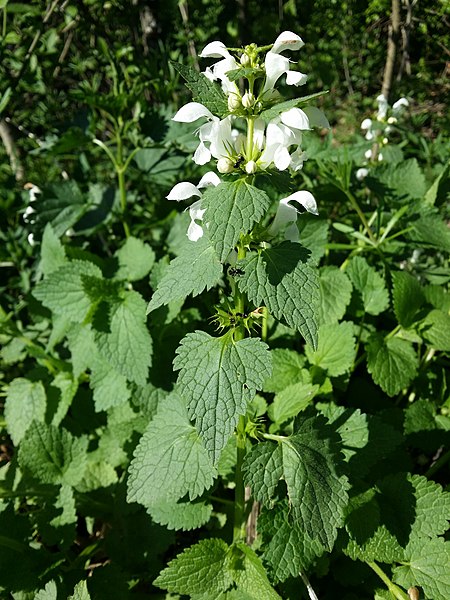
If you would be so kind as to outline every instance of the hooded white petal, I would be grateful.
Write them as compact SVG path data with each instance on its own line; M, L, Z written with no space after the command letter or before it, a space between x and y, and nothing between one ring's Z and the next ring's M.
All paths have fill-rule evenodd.
M203 235L203 228L193 220L192 220L188 228L187 232L187 236L190 241L195 242L199 240Z
M311 129L309 119L305 111L298 108L293 108L286 111L280 114L281 121L287 126L302 130L307 130Z
M178 201L185 200L193 196L201 196L201 194L196 186L189 182L180 182L173 187L166 198L169 200L173 200Z
M208 43L199 55L199 56L203 58L210 57L214 58L221 57L227 58L231 56L225 46L223 42L217 41L212 42Z
M362 121L361 126L360 126L362 130L366 130L370 129L372 125L372 120L369 118L367 118Z
M197 188L201 189L212 185L215 186L220 185L221 181L217 174L214 171L210 171L203 175L199 182L197 186Z
M306 83L308 77L307 75L297 71L288 71L286 75L286 84L289 85L293 85L298 86L302 85Z
M200 143L195 152L193 158L194 162L199 165L203 165L208 163L211 159L211 153L208 148L207 148L203 142L200 142Z
M288 31L284 31L278 36L273 45L270 52L277 53L282 52L286 50L297 50L301 48L304 44L301 38L296 34L292 32Z
M318 215L316 200L312 194L306 190L302 190L294 193L284 199L285 202L298 202L302 206L309 212L313 214Z
M175 115L172 120L180 122L193 122L202 117L213 118L213 114L206 107L200 103L194 102L190 102L179 109Z
M286 147L279 145L275 151L274 156L274 163L278 170L284 170L288 168L290 164L291 160L290 154Z
M285 57L273 52L268 52L266 55L265 62L266 80L264 85L263 92L265 92L273 88L275 84L281 75L289 71L289 60Z
M268 232L272 235L276 235L283 227L290 223L295 223L297 219L298 214L296 209L288 204L287 199L285 198L280 200L274 220L271 225Z

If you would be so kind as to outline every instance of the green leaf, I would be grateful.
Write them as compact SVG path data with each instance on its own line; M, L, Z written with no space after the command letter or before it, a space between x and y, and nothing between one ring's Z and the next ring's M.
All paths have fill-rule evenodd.
M307 264L308 252L300 244L285 242L280 245L251 255L245 260L238 263L238 267L244 274L236 277L240 291L246 293L249 299L257 306L264 304L276 318L285 322L291 327L298 330L313 348L317 348L317 328L316 317L319 300L318 280L316 270Z
M424 339L428 341L431 346L437 350L449 352L450 350L450 315L437 309L435 309L430 311L424 319L420 323L420 332Z
M41 250L41 259L39 265L39 270L45 277L67 263L65 252L65 250L58 237L55 233L50 223L46 225L43 235Z
M345 477L338 474L336 466L340 461L337 445L337 438L323 417L313 417L303 421L294 435L284 438L280 437L278 443L266 442L254 446L244 459L243 471L245 484L250 486L256 499L270 506L271 502L280 479L285 480L289 501L292 507L295 523L312 538L318 539L325 548L332 549L337 533L337 528L343 524L343 512L347 502L347 482Z
M127 291L120 303L114 303L110 308L109 322L107 326L107 331L97 331L95 337L100 354L121 374L139 385L145 385L152 356L152 340L146 325L146 303L137 291Z
M263 510L258 520L258 532L263 536L264 560L270 567L274 577L280 581L284 581L289 577L298 577L300 571L308 571L315 559L322 554L325 550L316 537L309 537L307 533L292 520L289 507L283 503L278 505L272 511Z
M96 345L95 345L94 334L90 324L86 325L73 324L71 328L67 333L68 344L71 355L71 360L74 378L78 379L80 375L92 366L92 359L98 352Z
M268 414L272 421L276 423L281 424L294 417L309 406L319 389L319 385L313 385L309 383L298 382L288 386L275 396L273 402L269 407Z
M77 515L75 505L75 501L73 491L71 486L65 484L60 487L59 493L55 501L54 506L57 511L61 510L61 512L49 522L52 527L58 528L76 523L77 519Z
M263 391L276 393L280 392L292 384L304 382L305 376L308 372L304 369L305 361L305 357L293 350L277 348L271 351L272 361L272 375L264 383Z
M315 99L324 95L328 93L328 91L324 91L305 96L301 98L297 98L278 103L272 107L263 111L259 116L267 123L274 119L280 114L292 108L301 106L307 103L311 100Z
M425 201L429 204L434 205L438 197L441 185L445 181L449 174L450 168L450 160L444 167L439 176L435 179L433 183L426 193L425 196Z
M318 347L314 352L309 346L305 346L305 353L310 363L327 371L328 375L334 377L344 374L351 369L355 356L355 340L353 332L354 328L353 323L346 322L323 325L319 328Z
M127 386L127 381L124 375L115 370L111 365L99 356L91 357L91 369L90 386L93 391L93 397L95 405L95 410L98 412L103 411L126 402L130 398L131 393Z
M405 160L398 164L393 165L389 164L379 166L377 170L377 175L380 181L393 190L398 198L403 198L407 196L414 199L422 199L426 192L426 181L423 173L419 166L418 161L414 158Z
M87 581L80 581L76 586L75 585L74 594L67 599L69 600L91 600L91 597L88 591L87 585Z
M183 337L174 362L174 369L179 370L178 383L181 393L187 398L189 417L194 420L197 428L214 463L218 461L221 451L225 446L237 423L239 416L245 414L249 403L271 373L271 358L267 345L257 338L248 338L235 342L229 333L216 339L201 331L197 331Z
M405 340L395 337L386 339L380 334L374 334L369 340L367 346L367 367L375 383L381 387L389 396L394 396L409 385L416 375L418 366L418 358L411 343Z
M174 392L164 399L158 408L156 416L149 424L136 449L129 469L128 492L128 502L140 502L151 511L153 503L158 505L166 500L173 503L187 494L192 501L212 485L216 472L200 437L195 428L190 423L184 400L178 393Z
M34 600L57 600L57 588L56 584L53 580L48 582L43 590L40 590L35 596Z
M337 267L328 266L321 269L319 281L320 295L320 301L318 317L319 323L324 324L337 322L344 316L346 308L350 302L352 289L352 285L347 275Z
M59 425L66 415L74 398L78 388L78 382L73 378L71 373L65 372L58 372L50 385L48 402L49 406L52 410L51 420L51 424L55 426ZM57 396L54 400L51 392L54 387L58 392ZM52 405L56 402L56 406Z
M297 224L302 245L311 251L310 262L318 263L321 258L325 255L328 238L329 222L327 220L308 213L303 213L301 218L297 220Z
M73 178L69 180L52 184L43 188L42 193L36 206L36 213L35 215L37 227L43 227L50 222L56 236L61 237L67 230L75 225L87 211L91 208L92 204L81 191L77 183Z
M28 470L43 483L75 485L81 480L86 466L88 439L83 437L75 438L66 430L34 421L28 430L26 436L22 441L19 451L19 463L22 468Z
M249 76L254 77L263 77L265 74L265 70L261 68L247 67L240 67L226 72L226 75L230 81L235 81L241 78L248 78Z
M250 547L243 543L237 543L232 549L233 554L232 558L233 574L233 578L237 585L238 589L250 594L256 600L281 600L281 598L275 591L268 580L266 572L260 559Z
M2 95L0 99L0 116L6 108L12 95L12 88L8 86Z
M233 582L232 574L228 566L229 546L221 539L206 539L190 547L170 562L153 583L156 586L174 593L190 595L197 595L203 600L216 600L220 594L230 588Z
M352 258L348 267L347 272L352 282L354 287L360 294L365 312L373 315L377 315L384 311L389 305L389 296L383 278L373 267L369 266L367 262L364 258L356 256Z
M417 279L408 273L403 271L397 271L392 273L393 287L393 300L394 310L398 321L403 327L408 328L413 324L418 311L421 307L425 300L421 285Z
M190 294L197 296L205 290L208 290L219 282L222 276L223 268L207 238L204 236L196 242L189 242L182 255L172 260L166 270L148 306L148 313L165 304L177 300L183 300Z
M243 178L236 181L222 183L215 187L211 186L206 189L202 197L202 207L206 209L203 219L208 226L207 233L215 249L220 261L223 263L239 241L240 235L249 232L254 224L260 221L270 207L271 202L269 196L263 191L251 185Z
M102 278L101 270L91 262L74 260L69 263L60 267L56 270L52 271L46 279L38 284L33 291L33 295L55 314L61 314L74 322L82 323L86 317L91 307L92 302L90 297L84 286L83 277L88 276Z
M40 381L34 382L28 380L24 378L15 378L9 385L6 398L5 407L5 417L8 431L14 444L18 445L24 437L26 432L33 421L45 421L45 416L47 403L45 390L43 385Z
M409 236L413 241L418 242L435 247L442 251L450 252L450 231L446 221L444 221L440 215L431 213L432 214L422 214L418 215L416 220L412 224L413 230L409 232Z
M180 501L174 502L166 499L158 502L154 502L148 510L154 522L167 527L170 530L179 530L188 531L199 528L204 525L210 520L213 506L204 502L186 502Z
M155 259L155 254L151 247L139 239L132 237L128 237L124 245L115 253L119 263L119 268L115 276L117 279L124 279L128 281L137 281L145 277L149 273L153 266Z
M450 563L450 542L446 541L442 538L438 538L421 542L417 542L409 546L404 560L404 564L394 569L393 578L395 582L407 589L413 585L422 587L426 597L435 600L447 600L450 596L450 569L448 568Z
M220 117L224 117L229 113L226 95L223 92L218 84L209 80L203 73L200 73L191 67L172 61L174 67L186 81L186 85L193 94L193 100L202 104L214 114Z

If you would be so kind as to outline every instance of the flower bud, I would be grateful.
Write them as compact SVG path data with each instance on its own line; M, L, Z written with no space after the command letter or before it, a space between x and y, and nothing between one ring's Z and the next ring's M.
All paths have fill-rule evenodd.
M245 53L241 55L240 62L243 67L247 67L250 66L251 59L250 59L249 55Z
M387 145L389 141L387 137L384 137L382 141L383 145Z
M242 105L247 109L252 107L255 101L254 95L250 92L246 92L242 98Z
M220 173L230 173L232 172L234 168L234 164L232 160L229 158L223 157L218 160L217 164L217 168Z
M255 173L257 169L257 165L255 161L251 160L246 163L245 170L248 173L246 174L251 174Z
M233 112L241 107L241 100L238 94L234 93L230 93L228 97L228 108L230 112Z
M397 118L393 117L389 117L387 122L389 123L387 124L393 124L397 123Z

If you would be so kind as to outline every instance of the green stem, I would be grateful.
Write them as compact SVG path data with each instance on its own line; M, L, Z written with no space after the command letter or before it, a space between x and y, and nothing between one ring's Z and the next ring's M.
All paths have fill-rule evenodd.
M246 160L249 161L253 159L253 145L254 125L254 121L253 117L247 117L247 130L246 153Z
M399 600L410 600L409 596L389 579L382 569L374 562L367 562L368 566L371 567L374 572L380 577L387 587L392 594Z
M268 332L268 310L265 306L262 309L262 320L261 333L261 337L262 341L266 341L267 340Z
M356 199L353 195L349 190L345 190L345 193L350 201L352 206L357 213L367 233L369 238L374 245L377 245L377 241L365 216L358 203Z
M116 134L117 145L116 164L116 170L118 182L120 200L120 204L123 222L124 231L127 239L130 235L129 227L127 221L127 198L125 178L126 167L123 162L123 146L120 131L118 130Z
M450 461L450 450L449 450L441 456L434 464L432 464L425 474L427 478L431 477L439 470L448 462Z
M245 416L240 416L237 428L237 440L236 444L237 448L237 457L235 479L235 504L234 517L233 538L233 542L236 542L245 540L246 534L245 509L245 488L242 470L243 461L246 453Z

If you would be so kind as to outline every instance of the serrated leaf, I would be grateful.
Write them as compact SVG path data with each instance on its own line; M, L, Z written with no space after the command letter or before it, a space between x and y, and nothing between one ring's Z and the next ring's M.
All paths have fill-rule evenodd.
M126 402L132 394L128 388L125 376L118 372L107 362L99 356L95 357L91 357L91 369L90 386L93 391L93 396L96 412L103 411Z
M210 520L212 512L212 505L202 501L198 502L190 502L163 500L165 501L154 502L148 510L154 522L167 527L170 530L179 530L188 531L199 528Z
M259 116L267 123L278 116L280 114L292 108L301 106L312 100L322 96L328 93L328 91L324 91L298 98L293 99L282 102L276 104L272 107L263 111Z
M289 508L282 504L269 511L262 511L258 521L258 532L263 535L264 560L270 567L274 577L280 581L284 581L289 577L298 577L300 571L307 571L317 556L321 555L325 550L321 543L315 537L310 538L307 533L292 522Z
M208 108L212 113L220 117L225 117L229 112L228 107L227 98L217 83L211 81L202 73L200 73L191 67L175 62L171 63L185 80L187 86L193 94L193 100L202 104Z
M41 257L39 265L39 271L45 276L47 276L54 271L65 264L67 261L64 248L49 222L45 228L43 235L41 249Z
M369 339L367 346L367 367L375 383L381 387L389 396L394 396L409 385L414 378L416 374L418 366L418 358L411 343L405 340L395 337L385 339L382 335L376 334Z
M434 205L438 197L441 184L445 181L448 176L450 168L450 160L444 167L439 176L435 179L433 183L426 193L425 196L425 201L429 204Z
M316 263L325 255L327 246L329 226L328 220L316 216L305 212L297 221L297 225L299 232L300 240L302 245L311 251L310 261Z
M427 598L431 598L434 600L447 600L450 596L450 569L448 568L450 563L450 541L445 541L442 537L422 542L418 542L411 544L406 553L404 564L394 569L393 574L394 581L407 589L412 586L420 586L423 590Z
M84 437L76 438L63 428L58 428L34 421L28 430L27 435L22 441L19 451L19 463L22 468L28 470L43 483L56 484L66 484L70 486L76 485L82 478L86 464L88 440Z
M52 410L51 420L51 424L55 426L59 425L66 415L74 398L78 388L78 382L73 378L71 373L63 372L57 373L51 384L48 396L48 402L49 406ZM52 388L56 388L59 393L57 398L53 398L53 395L51 394ZM53 406L54 401L56 401L56 406Z
M356 256L352 258L347 269L347 273L351 280L354 287L360 294L365 311L372 315L377 315L384 311L389 305L389 296L383 279L379 273L372 267L367 262L363 257Z
M73 322L82 323L91 307L92 303L91 299L85 289L83 281L83 276L102 277L101 269L89 261L74 260L69 263L60 267L56 270L52 271L46 279L38 284L33 291L33 295L55 314L61 314L68 318Z
M233 577L238 589L247 593L257 600L281 600L281 598L272 587L269 581L264 567L260 559L250 547L243 543L237 543L233 548L233 556L232 561L233 573Z
M139 502L151 510L153 503L158 504L166 500L173 503L187 494L192 501L211 486L217 473L213 466L201 439L195 428L190 424L185 402L178 393L171 393L161 404L155 417L149 424L134 453L134 457L129 467L128 502Z
M61 510L61 513L59 514L50 521L50 526L57 528L76 523L77 519L77 515L75 507L75 501L72 487L64 483L60 488L59 492L54 504L55 510Z
M82 479L76 486L76 490L79 492L84 493L101 488L107 488L117 483L118 481L118 477L114 467L109 462L103 461L97 461L93 459L93 453L90 453Z
M96 331L95 338L100 354L121 374L139 385L145 385L152 356L152 340L146 325L146 303L137 291L127 291L121 302L111 305L108 331Z
M293 514L296 524L307 532L310 537L317 538L326 549L332 549L337 533L337 528L343 524L343 512L347 502L347 482L345 477L338 475L336 465L339 456L336 446L337 439L333 439L333 432L322 417L313 417L304 421L294 435L282 439L276 444L267 441L254 446L244 459L243 471L245 484L250 486L256 499L269 505L280 479L285 480L289 500L293 510Z
M115 276L117 279L125 279L128 281L137 281L145 277L151 270L155 260L155 254L151 247L141 240L134 237L128 237L124 245L114 254L118 258L119 268Z
M8 431L14 444L19 445L29 427L34 420L43 422L45 419L47 401L44 387L41 381L33 382L24 378L15 378L9 385L6 398L5 407L5 417Z
M432 347L438 350L447 352L450 351L450 315L438 309L435 309L430 311L424 319L420 323L420 333L429 343Z
M337 267L328 266L321 269L319 278L320 298L320 302L318 316L319 323L324 324L336 322L342 318L351 299L352 285L347 275Z
M329 376L335 377L343 374L351 369L355 356L355 340L353 331L354 327L352 322L343 322L341 323L327 324L323 325L319 328L318 343L318 348L314 351L308 346L305 347L305 352L308 359L312 365L318 366L326 371Z
M227 78L231 81L235 81L241 78L248 78L249 76L254 77L261 77L265 75L265 71L261 68L247 67L241 67L226 72Z
M393 287L393 300L394 310L399 324L406 328L410 327L413 323L418 312L425 300L421 285L417 279L408 273L403 271L397 271L392 273Z
M189 417L194 420L197 428L214 463L218 461L221 451L225 446L237 423L239 415L245 415L248 405L271 372L271 358L267 345L257 338L248 338L234 342L229 333L217 339L200 330L183 337L174 362L174 369L179 370L178 383L181 393L187 398Z
M74 594L67 599L69 600L91 600L91 597L88 591L87 585L87 581L81 581L75 586L74 593Z
M388 164L379 166L377 170L377 175L380 181L388 186L393 190L398 198L403 198L406 196L416 199L422 199L426 192L426 181L417 161L417 159L413 158L394 165Z
M304 356L293 350L281 348L276 348L271 350L272 362L272 376L264 382L263 391L276 393L280 392L287 387L292 384L305 382L305 376L309 374L304 368L305 360Z
M236 245L241 234L249 232L254 224L260 221L270 207L271 201L268 195L263 191L250 184L244 179L238 179L237 181L221 183L215 187L211 186L206 189L202 197L202 207L206 210L203 219L208 226L208 235L217 253L219 260L223 263Z
M48 582L43 590L40 590L35 596L34 600L57 600L57 588L56 584L53 580Z
M147 312L151 312L160 306L176 300L183 300L190 294L196 296L217 284L221 279L223 268L207 238L205 236L196 242L189 242L182 255L172 260L164 273L148 306Z
M229 547L225 542L219 539L206 539L192 546L179 555L173 560L169 562L168 567L164 569L152 584L173 593L192 595L203 595L207 598L214 600L223 592L230 588L233 582L232 576L228 566L228 559Z
M364 414L358 409L348 409L328 403L317 406L319 410L325 415L331 424L336 424L338 433L342 439L342 452L348 462L351 472L357 477L361 477L368 473L374 464L382 460L402 444L403 440L401 433L375 415Z
M84 325L84 326L75 323L67 333L68 344L71 355L71 360L74 378L78 378L87 368L91 367L93 358L98 352L95 343L93 331L90 324Z
M308 252L300 244L285 242L277 246L253 254L247 259L237 263L237 267L245 274L236 277L240 291L246 293L249 299L257 306L264 304L276 318L285 322L291 327L298 330L313 348L317 348L317 328L316 317L319 300L319 288L316 270L307 264Z
M440 215L431 213L432 214L423 214L417 215L417 219L412 224L412 231L409 231L409 236L413 241L418 242L435 247L442 251L450 252L450 231L447 224Z

